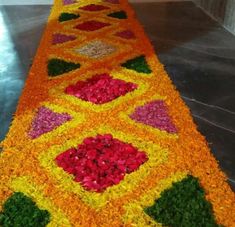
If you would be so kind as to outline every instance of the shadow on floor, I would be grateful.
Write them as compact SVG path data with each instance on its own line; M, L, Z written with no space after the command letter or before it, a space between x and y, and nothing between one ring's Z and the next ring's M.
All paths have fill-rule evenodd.
M0 39L1 48L0 49L1 65L0 74L0 118L1 122L0 131L0 141L3 140L7 132L17 105L18 99L20 95L30 67L31 62L35 54L37 48L50 11L50 6L33 6L0 6L0 27L2 33Z

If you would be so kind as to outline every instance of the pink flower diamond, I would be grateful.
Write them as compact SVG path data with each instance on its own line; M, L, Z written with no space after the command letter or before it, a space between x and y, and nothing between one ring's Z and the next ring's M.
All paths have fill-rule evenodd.
M123 96L137 88L137 85L135 84L118 79L114 79L108 74L100 74L94 76L86 81L78 81L75 85L71 85L66 88L65 93L72 95L85 101L89 101L96 104L103 104L111 101L121 96Z
M76 25L75 28L83 31L89 31L89 32L101 29L101 28L111 25L108 23L104 23L99 21L93 20L89 20L91 21L87 21L81 24Z
M125 175L137 170L139 167L141 165L148 160L147 155L143 152L139 151L134 147L130 144L126 143L114 138L109 134L104 135L98 135L95 137L91 137L87 138L76 148L72 148L64 152L57 156L55 160L58 166L63 168L67 173L74 175L74 180L81 183L81 184L86 190L98 192L102 192L108 187L118 184L122 180L124 179Z
M86 11L92 11L90 12L95 11L100 11L104 10L109 9L109 7L101 5L91 4L89 5L84 6L79 8Z

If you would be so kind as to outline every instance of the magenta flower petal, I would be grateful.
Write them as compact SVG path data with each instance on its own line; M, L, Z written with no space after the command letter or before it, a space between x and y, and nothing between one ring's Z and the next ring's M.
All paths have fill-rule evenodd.
M74 0L63 0L63 4L66 5L74 4L76 1Z
M66 113L56 113L46 107L40 107L32 123L32 127L28 134L32 139L33 139L37 138L43 134L47 133L53 130L61 125L66 122L72 119L70 115Z
M100 75L96 75L84 82L79 81L74 85L70 85L65 89L65 93L72 95L85 101L88 101L97 104L103 104L111 101L121 96L123 96L137 88L137 85L132 83L123 81L124 80L116 79L112 78L109 74L98 74Z
M57 33L55 34L53 34L52 44L54 45L59 44L66 42L75 40L76 38L77 37L72 35L68 35Z
M156 100L146 104L143 106L137 107L134 112L130 115L131 119L135 120L136 121L153 127L158 129L167 131L169 133L176 133L177 131L176 127L175 126L172 122L170 117L168 114L167 106L165 105L164 101L160 100Z

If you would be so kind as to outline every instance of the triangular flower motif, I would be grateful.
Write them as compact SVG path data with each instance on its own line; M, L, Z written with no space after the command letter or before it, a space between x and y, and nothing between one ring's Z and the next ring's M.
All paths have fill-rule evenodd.
M37 113L35 117L32 122L32 127L28 134L32 139L35 139L42 135L51 131L55 129L60 126L66 122L71 120L72 118L69 114L65 113L56 113L49 109L49 108L43 106L39 108Z
M121 65L123 67L131 70L135 70L136 72L150 74L152 71L149 66L144 55L140 55L142 56L139 56L135 58L131 59L127 61Z
M76 1L74 0L63 0L63 5L70 5L76 3Z
M54 45L59 44L66 42L75 40L76 38L76 36L72 35L68 35L57 33L55 34L53 34L52 44Z
M59 59L53 58L55 59L50 59L48 62L48 72L49 76L54 77L71 71L76 69L80 68L81 65L78 63L69 62Z
M186 178L179 182L174 183L171 188L166 190L161 193L161 197L155 201L153 205L144 209L145 213L152 217L156 222L160 223L164 226L176 226L174 227L185 226L195 227L204 226L217 227L221 226L217 224L213 212L211 203L206 200L204 189L201 186L197 178L190 175L186 177Z
M112 13L108 14L109 17L111 17L119 19L127 19L127 15L125 11L119 11Z
M40 227L45 226L50 222L51 215L50 214L47 210L41 210L33 200L29 197L20 192L14 192L6 201L3 205L3 210L0 214L0 226L36 226Z
M169 133L175 133L178 131L177 130L175 126L172 122L169 115L168 114L167 107L164 102L165 101L160 100L156 100L146 104L143 106L137 107L134 112L130 116L130 118L137 122L139 122L168 132Z
M79 14L69 13L63 12L65 13L61 13L59 17L59 22L69 21L70 20L74 20L80 17L80 15Z

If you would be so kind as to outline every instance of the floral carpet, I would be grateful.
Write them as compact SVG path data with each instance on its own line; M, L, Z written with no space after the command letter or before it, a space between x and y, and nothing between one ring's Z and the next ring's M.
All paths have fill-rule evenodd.
M0 226L36 226L82 226L87 227L100 226L149 226L196 227L235 226L235 196L227 183L225 174L220 170L217 162L211 153L203 136L198 132L189 111L157 58L151 45L127 0L55 0L48 23L32 66L9 133L1 145L3 149L0 159Z

